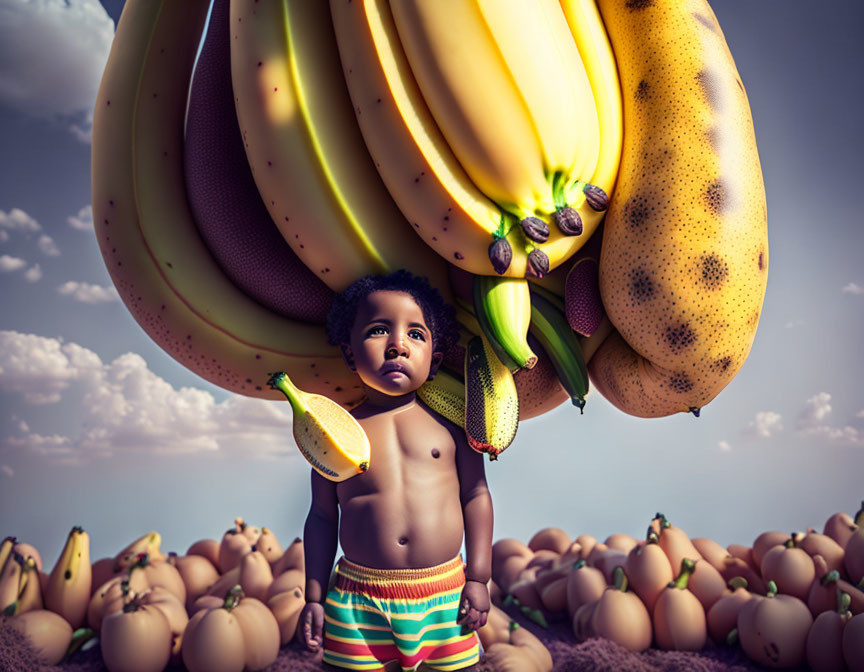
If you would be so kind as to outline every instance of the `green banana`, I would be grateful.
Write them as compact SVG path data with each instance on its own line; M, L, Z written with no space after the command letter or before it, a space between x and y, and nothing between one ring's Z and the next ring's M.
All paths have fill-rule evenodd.
M537 361L537 357L528 344L527 335L531 317L531 303L528 282L523 278L475 275L473 281L474 313L483 333L488 340L499 359L512 372L522 368L532 369Z
M551 360L561 383L570 396L572 403L583 411L585 403L585 396L590 388L585 361L576 335L572 330L563 312L531 286L531 333L538 339Z
M515 438L519 417L519 400L512 372L497 357L488 339L481 335L471 339L466 350L465 363L465 429L469 444L475 451L487 453L493 461Z
M267 384L273 389L280 389L290 401L293 411L293 435L300 451L315 470L326 479L338 482L369 470L371 446L364 430L351 414L332 400L322 395L304 392L296 387L284 372L277 372L270 377Z

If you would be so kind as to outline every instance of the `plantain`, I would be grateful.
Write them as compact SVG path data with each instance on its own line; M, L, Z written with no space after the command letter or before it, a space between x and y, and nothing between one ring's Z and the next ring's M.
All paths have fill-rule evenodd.
M77 526L70 531L65 545L49 577L44 596L45 607L66 619L73 628L81 627L84 623L91 594L92 574L92 567L90 563L90 543L89 536L81 527Z
M605 221L599 273L601 299L615 330L593 356L589 372L598 391L619 409L636 416L655 417L697 410L714 398L733 378L749 354L760 315L767 282L768 258L766 199L747 95L717 20L705 0L630 2L599 0L598 5L613 47L621 79L626 127L619 177Z
M308 393L298 389L284 372L276 372L268 381L268 385L283 392L291 404L293 411L293 435L300 451L316 472L329 480L339 482L367 471L370 465L371 446L364 430L350 413L328 398L321 395Z

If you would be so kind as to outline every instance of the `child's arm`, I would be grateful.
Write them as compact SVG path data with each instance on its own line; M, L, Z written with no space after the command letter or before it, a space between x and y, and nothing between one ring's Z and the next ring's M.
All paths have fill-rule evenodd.
M466 584L460 603L460 620L471 629L477 629L485 624L490 606L487 584L491 577L491 555L493 528L493 512L491 498L486 481L482 454L471 449L462 431L454 432L456 443L456 461L460 485L460 494L465 530L466 560Z
M339 515L336 483L325 479L313 470L311 484L312 502L304 527L304 555L306 578L305 596L306 604L301 615L300 621L303 625L305 642L308 648L315 649L323 644L323 603L326 597L328 583L337 548Z

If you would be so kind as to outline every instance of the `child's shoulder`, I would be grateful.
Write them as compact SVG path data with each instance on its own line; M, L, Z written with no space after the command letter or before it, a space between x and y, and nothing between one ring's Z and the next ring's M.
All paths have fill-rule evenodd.
M464 430L457 424L430 407L418 397L416 403L418 411L423 413L445 428L453 435L455 440L464 435Z

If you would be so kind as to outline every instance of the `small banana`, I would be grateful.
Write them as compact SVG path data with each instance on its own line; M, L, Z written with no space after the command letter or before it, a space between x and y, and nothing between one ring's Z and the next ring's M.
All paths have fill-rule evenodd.
M0 610L7 615L14 615L17 611L18 598L22 583L23 565L23 559L19 554L12 552L7 558L0 575Z
M499 360L487 339L482 335L469 340L465 358L465 416L464 425L469 444L475 451L489 454L490 459L494 460L515 438L519 420L519 400L513 376L508 367Z
M583 410L589 384L586 366L577 336L571 329L563 312L532 287L531 296L531 308L532 314L530 331L538 340L552 361L561 383L570 396L573 404Z
M23 559L22 570L22 582L18 597L18 608L16 613L19 614L34 610L43 608L43 601L39 573L35 559L31 555Z
M45 593L45 607L64 617L73 628L81 627L84 623L90 599L92 578L92 567L90 563L90 543L89 536L81 527L77 526L70 531L65 545L50 575Z
M515 278L475 275L473 281L474 312L483 331L496 353L503 349L507 358L498 357L511 371L523 368L531 368L537 363L537 357L528 344L527 335L531 318L531 302L528 281L521 278Z
M458 426L464 428L465 424L465 387L462 376L440 367L436 373L433 379L425 382L417 391L417 395L424 404L437 413Z
M17 538L13 536L6 536L0 546L0 571L2 571L8 557L10 556L13 549L17 542Z
M273 389L280 389L290 401L293 411L293 435L298 447L305 458L320 475L332 481L342 481L368 470L370 461L371 447L365 431L350 413L328 398L321 395L303 392L295 386L283 371L272 375L267 384Z
M151 561L154 560L166 560L165 556L160 550L161 540L161 535L157 531L152 531L147 534L134 541L116 555L113 564L113 572L116 573L127 569L139 561L139 556L143 553L147 553Z

